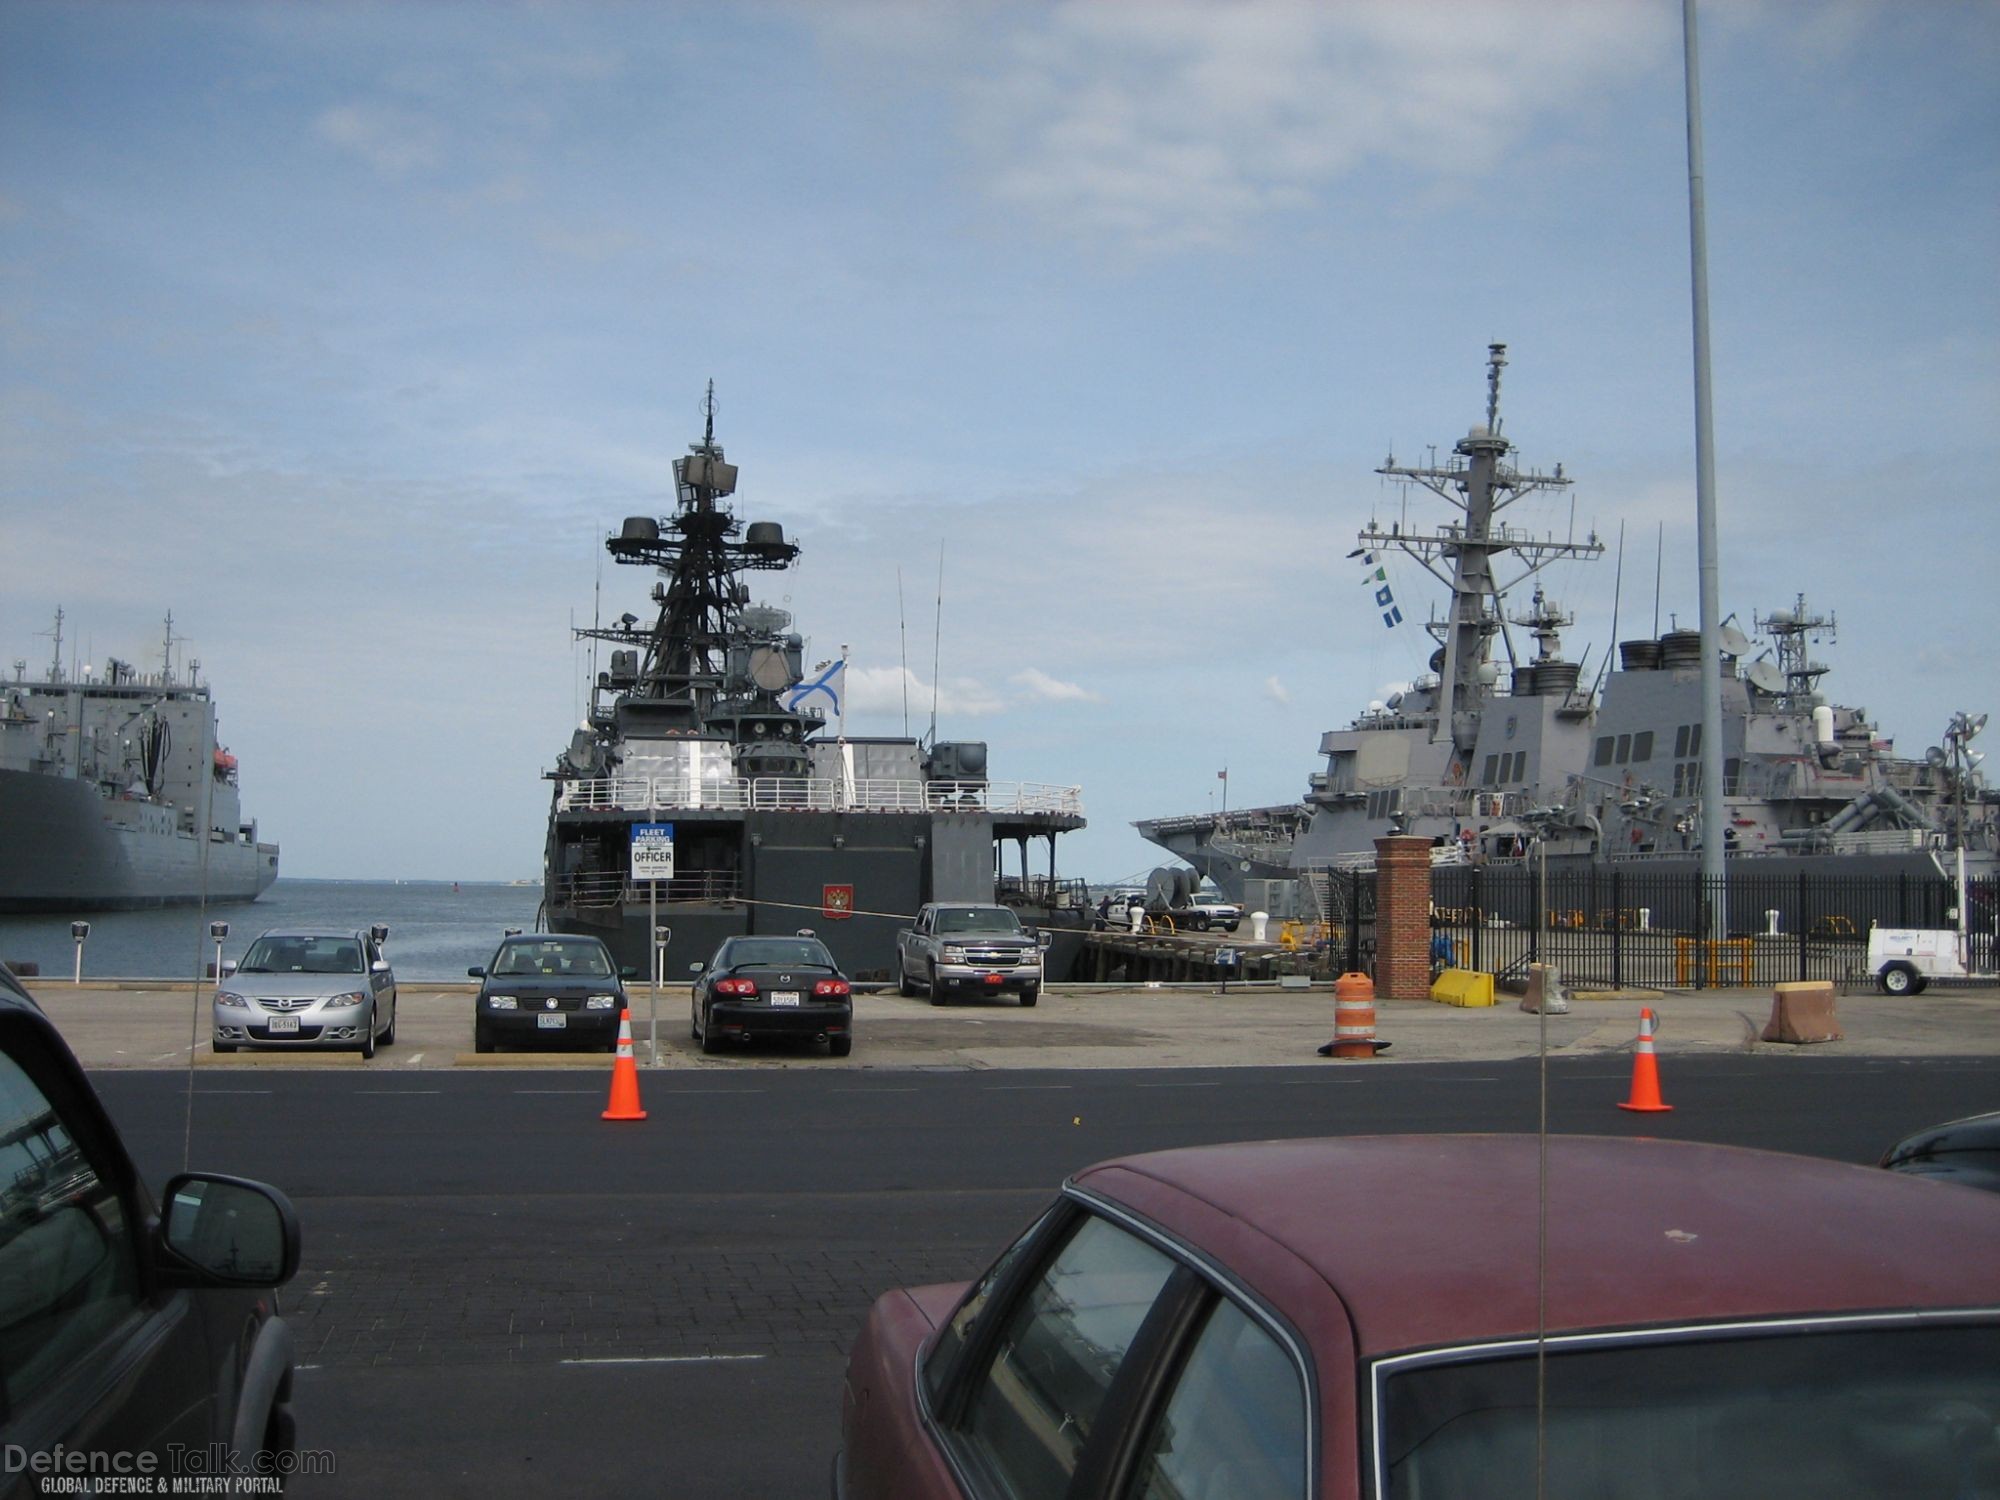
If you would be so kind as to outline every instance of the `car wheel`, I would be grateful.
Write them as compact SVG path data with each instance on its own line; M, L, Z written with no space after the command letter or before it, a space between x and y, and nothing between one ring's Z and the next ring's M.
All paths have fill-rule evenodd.
M212 1051L218 1054L229 1054L238 1051L238 1044L214 1040L212 1044Z
M828 1049L830 1057L846 1057L851 1055L853 1042L852 1034L829 1036Z
M715 1055L720 1052L720 1043L714 1033L712 1023L705 1018L700 1031L700 1039L701 1051L706 1055Z
M911 983L907 971L902 968L899 961L898 970L898 994L905 998L913 997L916 992L915 986Z
M389 1046L394 1044L396 1039L397 1005L392 1001L389 1016L389 1023L382 1033L378 1040L378 1046Z
M1891 963L1878 974L1878 984L1883 993L1899 996L1916 993L1920 987L1918 975L1913 966L1905 963Z
M1193 913L1186 916L1185 923L1190 931L1205 932L1210 928L1210 918L1204 913Z
M930 1002L934 1006L942 1006L945 1002L945 997L939 984L934 963L927 969L927 990Z
M372 1005L362 1026L363 1036L359 1048L363 1060L370 1060L375 1056L377 1041L375 1033L375 1014Z
M1227 932L1233 934L1239 930L1240 920L1235 920L1225 923L1225 929Z
M489 1029L482 1023L475 1023L475 1053L491 1053L496 1049L493 1037Z
M1022 1007L1032 1008L1037 1005L1039 997L1039 987L1031 987L1021 992L1020 1003Z

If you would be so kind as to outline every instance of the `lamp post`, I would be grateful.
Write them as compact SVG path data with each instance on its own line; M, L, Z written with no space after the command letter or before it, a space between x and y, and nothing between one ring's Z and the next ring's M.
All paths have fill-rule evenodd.
M74 921L71 925L71 931L75 944L75 965L73 982L80 985L84 946L90 932L90 923L86 921Z

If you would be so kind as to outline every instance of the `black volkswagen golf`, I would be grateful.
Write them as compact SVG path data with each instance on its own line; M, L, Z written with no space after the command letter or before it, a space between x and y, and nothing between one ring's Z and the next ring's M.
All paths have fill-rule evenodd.
M475 1051L488 1054L499 1044L615 1048L620 1014L629 1003L621 979L635 977L636 968L619 969L601 940L586 936L531 934L505 937L487 966L468 968L468 975L483 980L475 1002Z
M852 1053L852 988L825 945L807 932L793 937L737 936L724 940L709 962L692 966L697 974L691 993L691 1026L705 1053L716 1053L725 1039L742 1041L763 1035L826 1043L830 1056L843 1057Z

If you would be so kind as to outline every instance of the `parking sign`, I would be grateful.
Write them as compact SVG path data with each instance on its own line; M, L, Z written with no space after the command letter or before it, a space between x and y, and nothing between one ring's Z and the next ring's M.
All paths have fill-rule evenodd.
M634 883L673 879L674 873L674 825L670 823L648 824L631 825L631 878Z

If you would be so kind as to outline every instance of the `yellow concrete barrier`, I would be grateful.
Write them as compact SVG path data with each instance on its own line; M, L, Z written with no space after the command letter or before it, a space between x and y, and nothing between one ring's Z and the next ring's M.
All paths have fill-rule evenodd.
M1432 984L1430 994L1433 1000L1459 1007L1491 1007L1495 1002L1494 976L1487 972L1452 968L1444 970Z

